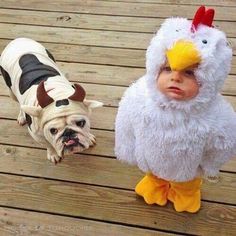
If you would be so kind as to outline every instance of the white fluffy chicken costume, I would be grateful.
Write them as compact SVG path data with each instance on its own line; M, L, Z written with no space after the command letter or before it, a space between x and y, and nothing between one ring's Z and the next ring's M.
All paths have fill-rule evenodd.
M236 114L230 104L220 95L220 91L229 72L232 56L232 51L228 46L225 34L212 27L214 13L213 9L206 10L203 5L196 13L193 21L182 18L170 18L166 20L151 41L146 54L146 74L130 87L125 93L120 103L116 120L116 129L115 152L119 160L135 165L148 174L138 183L135 190L137 194L143 196L145 201L149 204L165 205L169 199L174 205L176 211L198 212L200 205L200 189L202 176L217 176L219 170L223 164L236 154ZM195 97L186 101L171 99L159 91L156 84L162 66L167 60L172 71L180 71L192 65L197 65L194 75L199 85L199 91Z

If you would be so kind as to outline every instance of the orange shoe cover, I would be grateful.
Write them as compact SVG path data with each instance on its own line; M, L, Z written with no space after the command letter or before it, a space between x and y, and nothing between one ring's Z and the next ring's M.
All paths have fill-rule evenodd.
M170 188L168 192L168 197L166 198L172 202L173 202L175 210L178 212L186 211L192 213L193 213L197 212L200 208L201 198L200 189L202 181L200 178L195 178L194 180L186 182L169 182L170 184Z
M147 204L153 204L155 203L161 206L164 206L167 202L167 197L169 186L169 182L162 179L160 179L151 174L147 174L136 186L135 191L138 195L142 196Z

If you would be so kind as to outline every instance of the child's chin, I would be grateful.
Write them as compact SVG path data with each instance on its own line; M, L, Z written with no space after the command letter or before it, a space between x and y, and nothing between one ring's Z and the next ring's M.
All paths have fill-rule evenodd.
M184 96L179 94L174 93L170 93L169 95L168 93L168 97L171 99L177 100L178 101L182 101L186 100Z

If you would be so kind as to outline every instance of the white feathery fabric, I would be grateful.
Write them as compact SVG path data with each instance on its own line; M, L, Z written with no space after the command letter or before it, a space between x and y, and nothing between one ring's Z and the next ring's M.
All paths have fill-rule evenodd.
M168 180L182 182L191 180L196 177L204 175L209 176L216 176L222 165L236 154L236 114L231 106L220 94L224 82L230 70L232 55L232 51L228 46L225 34L217 29L200 24L196 32L191 32L191 21L184 18L169 18L162 25L160 29L151 41L146 54L146 74L130 86L126 91L120 103L116 119L115 130L115 153L118 159L124 162L135 165L145 172L149 172L161 178ZM201 56L201 62L196 70L195 75L197 80L201 85L198 95L193 99L186 101L171 100L156 89L156 79L161 67L166 61L166 50L170 49L179 39L193 42L197 48Z

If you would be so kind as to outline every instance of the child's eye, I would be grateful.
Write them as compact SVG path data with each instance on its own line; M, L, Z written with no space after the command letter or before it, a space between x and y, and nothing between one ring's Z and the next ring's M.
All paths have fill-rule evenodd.
M185 74L188 76L194 76L194 70L185 70Z
M168 72L172 71L170 70L172 69L168 66L165 66L165 68L164 66L162 70Z

